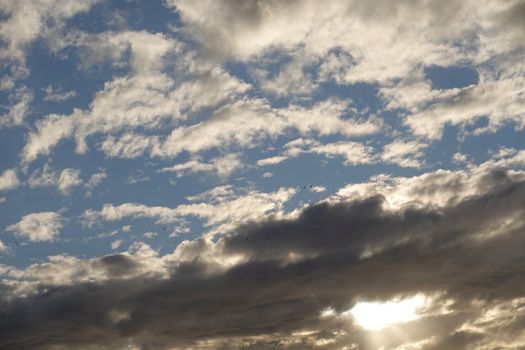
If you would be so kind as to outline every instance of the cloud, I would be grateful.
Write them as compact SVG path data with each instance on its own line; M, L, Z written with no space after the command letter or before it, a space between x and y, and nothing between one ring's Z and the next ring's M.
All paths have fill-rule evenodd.
M91 0L80 3L70 0L46 0L32 3L1 1L0 5L2 12L8 17L0 24L0 35L5 41L7 46L1 55L5 58L23 60L28 45L34 40L39 37L50 33L53 29L60 28L67 19L79 13L87 11L97 1Z
M10 103L8 107L1 107L8 109L7 113L0 116L0 128L14 126L18 126L23 124L30 111L30 105L33 100L33 93L26 88L20 88L12 94L10 94L8 99Z
M9 226L5 229L20 236L28 238L31 241L52 241L57 238L66 221L60 214L53 212L39 212L25 215L18 223Z
M123 242L123 240L121 239L120 239L113 241L111 244L111 249L114 250L118 249L121 245Z
M424 151L427 146L425 143L414 141L409 141L405 142L400 140L396 140L389 144L385 145L382 153L380 157L383 161L396 164L402 167L407 167L418 168L422 166L421 160L424 156Z
M106 59L118 61L122 58L129 67L129 75L116 77L105 83L104 88L97 92L88 110L75 109L71 115L49 114L37 122L34 131L30 133L22 154L22 160L27 163L32 161L41 155L48 155L61 140L67 138L74 138L76 142L76 151L81 154L88 150L86 138L97 133L107 135L107 140L102 144L102 148L109 156L138 157L148 148L153 146L144 135L133 133L134 129L163 131L167 125L177 125L183 120L204 108L218 105L247 90L247 85L226 73L222 68L205 64L194 66L194 58L190 57L191 51L183 49L177 40L162 34L155 34L144 31L126 31L118 33L101 33L95 36L79 35L79 39L71 44L76 48L84 48L97 57L94 62ZM181 76L177 81L163 72L168 67L180 72ZM167 63L167 58L172 57L176 52L178 57ZM90 54L84 56L90 60Z
M19 80L28 76L30 72L26 67L26 53L34 41L42 38L48 42L56 41L63 35L62 30L69 19L80 13L87 12L98 0L89 0L81 3L71 0L44 0L33 2L15 2L3 0L0 4L0 11L3 17L0 23L0 38L3 47L0 58L4 64L6 75L0 80L0 90L10 90L14 88ZM19 125L25 116L27 106L21 102L13 107L9 114L11 118L10 125ZM6 119L0 125L4 124Z
M445 125L469 125L483 116L488 119L488 126L473 132L478 133L497 130L507 122L513 121L519 129L525 127L521 118L525 105L525 100L515 96L525 89L525 81L522 77L491 82L486 82L480 85L465 87L445 94L441 97L421 101L416 110L406 118L406 124L411 127L415 134L433 138L440 138Z
M73 187L81 185L83 181L80 177L80 171L77 169L67 168L62 171L58 179L58 189L62 194L66 195L70 193L70 191Z
M252 220L271 214L277 215L282 212L283 206L296 192L291 188L280 188L274 192L266 193L248 189L235 189L229 185L217 187L196 196L188 197L190 203L181 204L174 208L147 205L136 203L126 203L118 205L105 204L100 211L88 209L81 215L84 225L91 226L102 221L118 221L129 217L134 218L154 218L158 224L170 224L183 225L177 229L184 229L186 217L196 217L204 220L204 226L212 229L207 233L211 236L226 232L241 222Z
M258 160L257 163L258 166L262 166L273 165L278 164L287 159L285 156L274 156L270 157Z
M150 239L158 236L158 233L156 232L148 232L144 233L143 237L147 239Z
M362 82L379 85L380 92L388 97L384 103L391 108L407 108L405 123L417 135L435 139L440 139L444 125L467 125L482 117L489 117L490 126L477 132L497 130L507 123L515 123L519 129L524 127L519 115L523 114L523 55L525 51L523 26L516 20L524 9L520 0L506 2L486 1L481 7L476 1L457 1L418 3L409 0L395 2L381 1L372 5L362 1L334 1L327 5L312 1L293 1L286 4L270 1L245 4L228 1L202 2L196 3L180 0L166 2L180 14L185 25L183 30L198 41L210 53L223 60L233 59L246 63L261 89L280 96L314 96L313 92L325 82L333 81L342 86ZM425 76L425 69L432 66L451 67L465 64L479 73L479 84L449 92L432 90ZM287 57L282 64L275 57Z
M9 321L2 329L0 344L16 348L31 346L45 349L59 346L70 348L86 345L102 349L118 348L126 345L141 348L286 348L317 349L338 349L345 345L368 349L418 344L424 349L437 349L449 346L488 348L517 345L524 339L515 331L522 328L523 312L519 309L523 295L523 245L525 174L489 168L472 178L466 173L450 174L450 181L435 183L436 177L430 173L414 182L422 186L413 196L442 188L462 195L438 208L430 205L391 208L382 197L374 194L312 205L289 217L267 217L243 224L215 242L201 238L181 244L174 253L161 257L141 242L130 252L86 260L69 257L56 257L46 263L36 264L25 270L7 272L34 285L22 299L15 293L21 287L2 285L7 293L0 309L1 318ZM361 329L346 312L359 300L385 300L419 293L431 296L436 304L413 321L373 333ZM70 328L70 319L75 319L75 330ZM446 305L446 312L439 311L438 305ZM219 265L216 261L229 261L228 265ZM43 278L53 272L54 279ZM216 193L229 193L224 188Z
M70 99L77 96L77 92L75 91L63 91L60 89L55 89L51 84L44 89L45 94L44 99L44 101L58 102L62 102Z
M103 182L107 175L105 171L101 171L92 175L89 179L84 185L84 187L86 190L86 195L87 197L91 197L94 189Z
M31 188L44 187L56 187L59 192L63 195L69 195L73 188L81 185L83 181L80 176L81 174L80 170L72 168L64 168L61 172L53 171L50 165L46 163L41 169L37 169L30 175L28 183Z
M212 159L210 163L203 163L197 158L184 163L177 164L173 166L160 169L158 172L162 173L165 172L174 172L178 177L201 172L208 172L217 173L218 176L223 179L229 176L238 169L243 167L243 164L238 154L230 154Z
M13 169L6 169L0 176L0 191L6 191L11 190L17 188L20 184L16 171Z
M259 161L258 165L276 164L281 162L286 159L297 157L302 154L309 153L322 155L329 158L338 157L343 157L345 165L370 164L377 162L373 147L358 142L350 141L340 141L328 143L322 143L312 139L306 139L300 138L291 141L284 145L284 151L281 156L275 156Z
M309 188L310 191L316 193L321 193L326 191L327 190L326 187L322 186L313 186Z

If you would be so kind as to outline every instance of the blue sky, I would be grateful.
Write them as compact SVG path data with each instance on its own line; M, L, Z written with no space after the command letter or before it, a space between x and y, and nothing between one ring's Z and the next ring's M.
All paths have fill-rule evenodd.
M523 1L329 1L325 4L315 1L215 1L55 0L21 1L0 0L0 152L0 275L11 301L26 294L36 298L51 286L80 286L132 280L138 287L146 277L155 282L186 277L183 266L192 263L198 276L207 282L209 272L221 277L259 261L291 265L330 256L331 252L306 249L309 239L299 235L295 243L278 243L279 237L292 237L295 225L320 237L357 213L372 198L383 198L377 220L360 229L360 219L348 235L372 231L383 237L389 229L381 221L399 214L410 232L412 212L431 213L448 220L451 230L469 239L486 234L479 228L469 230L454 212L475 202L498 197L501 176L518 188L525 177L525 86ZM359 300L386 299L425 293L427 300L460 301L465 295L453 295L454 285L432 284L396 290L348 289L348 299L324 300L319 289L316 312L333 311L330 322L267 321L274 326L251 332L233 324L224 334L198 322L194 329L208 329L180 341L152 333L158 344L144 334L166 314L138 327L141 331L104 335L94 348L208 348L222 348L293 348L295 340L306 348L379 348L346 312ZM523 296L515 295L495 304L486 300L463 321L450 326L449 333L399 339L385 333L380 338L384 349L434 349L467 338L455 348L486 348L519 344L488 337L491 327L481 328L481 313L505 308ZM348 243L348 254L357 254L355 259L372 259L411 241L415 236L377 241L365 235L359 243ZM515 206L485 225L490 232L495 221L522 235L519 199L508 202ZM274 237L275 252L266 246L257 254L235 240L240 237L264 237ZM139 272L119 266L117 275L103 269L108 260L120 265L122 259L144 267ZM318 210L338 213L341 206L347 207L344 218L333 213L334 222L316 223ZM41 349L72 346L65 338L41 343ZM5 336L22 345L24 336L6 327ZM315 244L320 248L334 239L328 233ZM484 215L474 210L464 214L467 221ZM337 335L343 321L349 327L345 336ZM493 271L506 266L500 260ZM64 331L59 328L49 330L56 335ZM456 263L443 261L443 269ZM77 343L87 345L80 334ZM329 330L334 337L320 336Z

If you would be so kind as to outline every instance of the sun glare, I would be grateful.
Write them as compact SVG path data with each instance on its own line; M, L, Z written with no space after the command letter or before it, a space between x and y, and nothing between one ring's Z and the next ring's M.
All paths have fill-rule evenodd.
M416 296L404 299L399 299L382 303L378 302L359 302L350 310L348 312L362 328L369 330L378 330L394 324L407 322L418 318L417 310L425 304L425 297L422 295L416 295Z

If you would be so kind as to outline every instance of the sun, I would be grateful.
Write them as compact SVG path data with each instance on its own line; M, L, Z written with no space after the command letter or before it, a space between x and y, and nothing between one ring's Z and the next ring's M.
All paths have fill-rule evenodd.
M388 326L399 323L404 323L418 318L418 310L425 304L426 298L422 295L419 294L412 297L403 299L397 299L385 302L359 302L351 309L347 311L355 320L358 325L367 330L379 330Z

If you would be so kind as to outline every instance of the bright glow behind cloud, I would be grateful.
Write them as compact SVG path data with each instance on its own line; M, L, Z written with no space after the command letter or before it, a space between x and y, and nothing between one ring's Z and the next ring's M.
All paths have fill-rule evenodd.
M418 309L424 306L426 298L422 295L417 295L412 297L403 299L396 299L384 302L359 302L350 310L347 313L352 316L359 325L368 330L377 330L399 323L405 323L414 320L418 318Z

